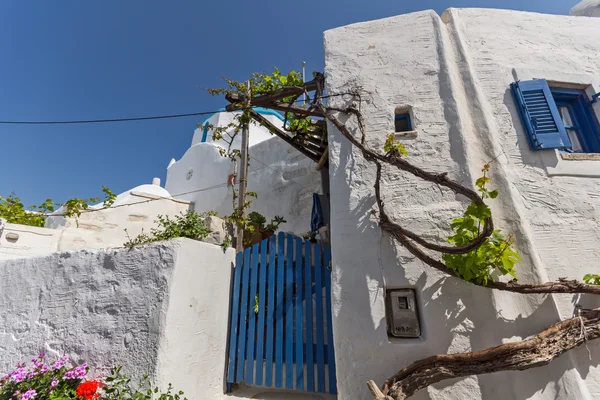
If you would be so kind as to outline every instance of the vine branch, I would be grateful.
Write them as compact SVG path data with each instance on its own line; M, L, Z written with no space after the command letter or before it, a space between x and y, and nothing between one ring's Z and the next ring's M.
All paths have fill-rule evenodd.
M396 400L404 400L411 396L418 391L430 385L443 380L502 371L524 370L546 365L564 353L600 336L600 309L594 309L567 320L559 322L555 324L529 339L517 342L508 343L476 352L449 354L440 354L425 358L416 362L401 370L385 382L381 390L372 390L376 386L373 381L369 381L369 387L375 399Z

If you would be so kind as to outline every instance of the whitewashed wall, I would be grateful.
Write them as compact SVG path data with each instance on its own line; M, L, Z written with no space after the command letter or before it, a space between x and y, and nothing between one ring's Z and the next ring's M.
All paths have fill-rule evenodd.
M258 199L254 200L250 210L260 212L269 220L276 215L283 216L288 222L280 226L281 230L298 234L309 231L312 205L312 193L321 193L321 184L320 173L315 170L315 163L277 137L272 137L254 145L249 149L250 161L248 180L248 190L258 193ZM221 215L230 215L233 209L232 196L232 188L227 186L228 176L234 172L233 163L219 154L219 145L212 143L197 143L188 149L181 159L168 167L165 187L175 198L188 200L194 203L194 210L198 212L216 211Z
M163 389L171 382L177 390L183 390L189 399L331 400L335 396L241 386L231 394L225 394L225 370L229 312L230 280L236 251L230 249L225 252L218 246L186 239L177 239L134 248L70 251L45 256L0 261L0 373L10 372L17 362L28 360L43 351L51 358L67 354L75 363L88 362L94 376L106 376L110 367L118 364L123 366L124 372L137 377L147 374Z
M564 276L581 279L585 272L597 272L598 246L598 181L590 177L582 178L549 176L547 159L555 154L529 151L509 89L515 70L518 79L540 78L597 85L600 20L486 9L450 10L441 18L431 10L342 27L325 32L327 93L333 94L359 88L365 93L362 109L366 119L367 139L372 147L381 149L386 135L393 131L394 109L399 106L412 106L417 139L405 139L410 161L430 171L448 172L452 178L467 184L476 180L484 163L499 156L493 168L492 183L500 188L501 197L491 203L497 227L516 235L523 261L517 265L519 278L526 282L539 282ZM329 124L333 270L333 307L339 399L370 399L365 383L369 378L381 382L415 360L437 353L472 351L533 335L551 324L572 315L574 302L581 300L588 307L593 300L571 296L526 296L492 291L440 275L411 256L404 248L382 235L371 212L376 208L373 192L374 168ZM600 396L599 347L591 343L592 361L582 347L544 367L522 372L499 373L442 382L416 395L415 399L592 399ZM449 221L462 213L465 206L454 194L401 172L386 168L383 195L389 215L408 228L432 240L445 241ZM384 288L416 288L423 331L422 339L389 339L386 332ZM345 106L339 98L331 104Z
M45 226L57 229L60 235L57 251L115 247L122 247L125 242L143 232L149 234L152 228L157 227L155 222L159 215L173 216L186 212L190 207L190 203L184 200L173 199L165 189L157 185L146 184L136 187L119 195L111 208L82 213L79 218L49 217ZM99 204L96 208L101 208L103 204Z
M6 223L0 227L0 259L11 259L49 254L57 250L61 231L45 228L16 224Z
M149 374L165 387L168 382L183 390L190 399L218 399L223 397L224 385L223 375L225 358L229 300L229 283L234 253L231 249L224 253L220 247L187 239L178 239L127 250L88 250L57 253L44 257L0 261L0 347L2 351L0 370L6 372L18 362L27 360L44 350L50 357L67 354L76 362L88 362L96 373L105 374L112 365L121 364L128 373L138 376Z
M117 247L122 247L125 242L143 232L150 233L159 215L173 216L186 212L191 206L189 201L172 198L166 190L158 185L147 184L136 187L117 196L112 208L102 209L102 204L90 207L90 212L84 212L77 218L68 218L60 216L48 217L44 228L15 224L4 224L4 230L0 229L0 259L11 259L47 255L56 251ZM62 209L56 212L61 214Z

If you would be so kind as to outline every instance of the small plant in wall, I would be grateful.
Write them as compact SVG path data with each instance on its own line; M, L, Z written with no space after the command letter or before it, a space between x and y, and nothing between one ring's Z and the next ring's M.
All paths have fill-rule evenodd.
M208 236L210 232L205 221L206 215L197 213L194 211L190 210L185 213L181 213L173 217L159 215L154 223L158 226L152 228L150 234L142 233L134 238L130 238L126 230L128 239L123 245L127 248L131 248L140 245L159 241L163 241L181 237L197 240L202 240Z

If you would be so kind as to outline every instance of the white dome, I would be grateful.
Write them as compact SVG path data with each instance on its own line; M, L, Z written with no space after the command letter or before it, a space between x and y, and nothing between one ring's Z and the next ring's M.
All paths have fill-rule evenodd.
M575 16L600 17L600 0L583 0L572 8L570 11L570 15Z
M140 197L132 196L132 192L145 194L167 198L171 198L170 193L164 188L158 185L148 184L143 184L126 191L116 196L113 206L115 205L124 204L135 202L140 202ZM100 203L90 207L91 208L102 208L104 203Z

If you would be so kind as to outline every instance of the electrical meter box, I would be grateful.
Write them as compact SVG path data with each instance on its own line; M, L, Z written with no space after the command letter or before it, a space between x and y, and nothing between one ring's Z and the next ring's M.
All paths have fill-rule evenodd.
M387 291L386 302L386 308L388 327L388 334L393 337L398 338L416 338L420 337L421 333L414 290L410 289L392 289Z

